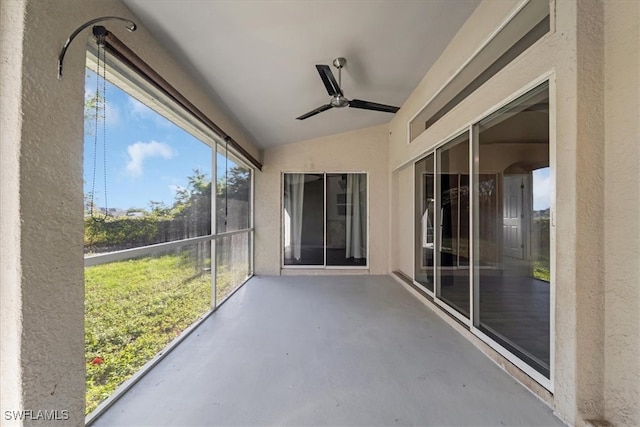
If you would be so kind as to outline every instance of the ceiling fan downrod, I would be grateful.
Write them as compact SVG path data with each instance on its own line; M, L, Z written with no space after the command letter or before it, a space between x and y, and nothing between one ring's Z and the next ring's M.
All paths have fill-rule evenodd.
M337 57L332 62L333 66L338 69L338 82L335 78L328 65L318 64L315 66L326 89L330 98L330 102L315 109L296 118L298 120L303 120L333 108L340 108L349 107L359 109L378 111L392 113L396 113L399 109L398 107L366 101L358 99L350 99L346 98L341 88L341 69L346 65L346 59L343 57Z
M339 76L338 77L338 84L341 88L342 87L341 80L341 70L346 64L346 58L342 57L338 57L333 60L332 64L338 69Z
M337 94L331 99L330 103L333 107L338 108L348 107L350 100L343 94ZM338 70L338 87L342 88L341 77L341 71L345 64L346 66L346 58L342 57L339 57L334 59L332 63Z

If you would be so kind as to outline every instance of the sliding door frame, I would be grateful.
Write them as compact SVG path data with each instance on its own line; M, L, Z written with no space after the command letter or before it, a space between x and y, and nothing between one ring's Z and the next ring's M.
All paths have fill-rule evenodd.
M345 171L306 171L286 170L280 173L280 269L290 270L370 270L370 185L369 172L349 170ZM365 265L357 266L345 266L327 265L327 175L339 175L340 174L362 174L366 176L367 189L366 194L366 229L367 237L366 252L367 256ZM284 176L287 174L311 174L323 175L324 179L323 190L323 265L285 265L285 249L284 232L285 228L284 207Z
M469 318L454 308L441 298L441 274L442 268L441 263L440 248L442 244L442 229L441 231L442 213L441 191L440 166L438 160L438 155L445 146L450 143L463 136L467 133L469 138L472 136L469 133L469 126L465 126L462 130L457 132L433 148L427 155L433 153L434 157L434 193L435 201L434 224L434 286L433 299L436 304L467 327L471 327L472 311L473 302L470 299L469 304L470 315ZM458 202L457 217L457 244L459 248L460 240L460 207ZM458 250L456 256L456 268L459 268L459 249ZM459 189L462 176L458 172L457 183ZM471 265L469 264L470 278L472 278ZM470 226L469 230L471 239L472 228ZM469 292L472 292L470 280L469 287ZM472 263L471 253L468 261ZM469 141L469 149L471 149L471 141Z
M413 253L414 265L412 279L413 285L433 298L433 302L461 323L469 328L471 332L550 392L554 393L555 375L555 324L556 302L556 182L557 160L556 125L556 91L555 72L551 71L542 75L497 104L488 109L448 137L412 159L413 183L413 211L415 216L418 201L416 197L416 163L432 155L434 164L434 193L436 200L434 216L434 290L430 291L416 280L415 258L417 245L413 242ZM548 81L549 107L549 175L551 180L550 213L550 299L549 303L550 353L549 379L525 362L512 352L494 340L475 326L479 321L479 277L479 265L475 262L479 252L479 239L476 239L475 234L479 218L479 197L477 189L479 188L479 133L478 124L481 120ZM469 263L470 275L469 284L470 306L470 315L468 319L440 298L440 279L439 274L440 262L438 249L441 244L440 227L441 220L440 205L440 185L438 177L440 170L437 159L438 151L447 144L465 133L469 134L469 179L470 202L469 213L470 218L469 231L470 238L469 251ZM419 238L416 220L413 229L414 240Z

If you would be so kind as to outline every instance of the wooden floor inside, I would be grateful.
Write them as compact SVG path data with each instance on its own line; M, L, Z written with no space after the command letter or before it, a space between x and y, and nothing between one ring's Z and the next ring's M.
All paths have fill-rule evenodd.
M505 274L503 270L480 270L479 291L480 324L479 329L544 375L549 376L550 354L550 286L548 282L531 277ZM469 314L469 269L448 270L442 269L441 299L468 318Z
M529 277L519 277L497 276L492 277L482 276L480 283L480 329L501 344L506 347L543 373L548 376L550 360L550 286L548 282Z

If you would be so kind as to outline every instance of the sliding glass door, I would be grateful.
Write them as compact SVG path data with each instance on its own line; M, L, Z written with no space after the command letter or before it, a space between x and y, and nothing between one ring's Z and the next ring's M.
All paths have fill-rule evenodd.
M437 240L436 263L436 295L449 306L468 319L470 310L469 230L469 138L467 134L463 134L436 150L436 208L435 212L438 236Z
M549 105L549 83L545 82L468 128L464 133L446 142L415 164L415 260L414 283L428 292L436 302L496 349L521 366L527 365L525 371L543 385L551 384L551 303L552 298L551 225L552 199L554 184L550 160Z
M297 265L320 266L324 265L324 236L325 232L324 225L324 174L284 174L284 265Z
M368 236L367 175L363 173L284 173L283 178L283 263L284 267L367 267Z
M356 173L348 174L327 174L327 183L326 224L327 228L326 261L326 266L365 266L367 262L367 178L366 174Z
M434 262L435 234L434 230L435 212L434 165L434 155L432 154L415 163L415 206L416 210L415 223L415 228L417 232L417 237L415 241L415 280L423 287L430 292L434 292Z
M549 85L545 83L483 120L477 125L478 143L477 150L479 159L475 174L477 215L474 222L475 240L477 247L475 260L477 297L474 326L548 378L550 374L550 216L552 187L549 156Z

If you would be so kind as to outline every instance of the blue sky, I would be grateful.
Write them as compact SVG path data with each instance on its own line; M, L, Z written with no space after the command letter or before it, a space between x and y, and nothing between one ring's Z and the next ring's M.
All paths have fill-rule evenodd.
M168 205L173 204L176 188L187 186L187 177L197 168L204 172L211 179L211 148L116 87L107 82L106 131L106 172L108 207L124 209L133 208L148 208L150 201L164 202ZM92 130L90 135L85 127L84 171L84 191L86 195L92 190L93 172L95 122L85 123ZM102 134L102 122L97 133L98 139L96 163L95 204L104 208L104 157ZM88 70L85 82L85 96L89 97L95 94L96 74Z
M548 166L544 168L538 169L533 171L533 188L534 210L544 210L550 208L551 200L551 187L550 170Z

